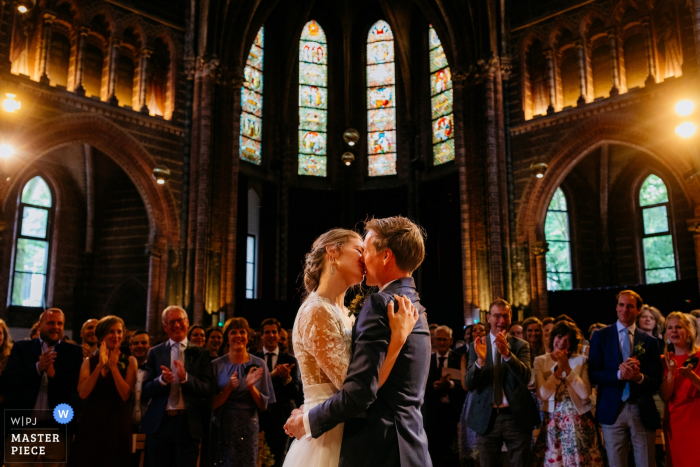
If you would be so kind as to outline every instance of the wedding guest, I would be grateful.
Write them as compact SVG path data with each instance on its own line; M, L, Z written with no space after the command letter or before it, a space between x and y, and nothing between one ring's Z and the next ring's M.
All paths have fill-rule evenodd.
M700 310L692 310L690 313L695 321L696 327L696 342L700 347Z
M288 353L288 332L283 328L281 328L279 334L279 344L280 351L284 353Z
M588 331L588 344L583 346L583 353L587 358L589 355L590 343L592 340L593 336L595 332L608 326L602 323L595 323L591 325L590 324Z
M211 396L212 380L211 360L209 352L196 346L188 346L187 333L189 322L186 310L177 306L169 306L162 313L163 327L169 339L165 342L151 348L146 363L147 375L143 384L141 397L150 401L147 411L143 416L141 430L147 434L145 450L148 466L172 465L187 467L196 467L200 441L203 433L202 424L203 413Z
M530 347L530 352L531 366L534 366L534 359L539 356L542 355L546 352L544 344L543 329L542 323L537 317L529 317L523 321L522 327L524 336Z
M429 329L431 338L431 350L433 354L436 350L436 344L434 338L434 334L435 330L438 326L438 324L434 323L433 323L429 325Z
M82 350L83 350L83 358L90 358L98 353L98 341L95 335L95 328L98 323L98 319L88 319L83 325L80 332Z
M228 467L257 467L258 453L259 412L266 410L268 404L276 402L269 371L264 360L247 352L248 336L253 335L245 318L232 318L224 331L224 338L229 344L229 354L216 359L212 362L215 384L215 395L212 400L212 417L209 458L212 465Z
M512 324L509 330L510 335L519 339L523 339L523 328L519 322L517 322Z
M454 353L464 356L464 355L468 355L469 346L471 341L471 333L473 325L469 325L465 327L464 338L464 345L459 346L454 349Z
M65 318L63 312L57 308L51 308L44 311L39 317L38 338L14 342L3 374L7 410L18 410L14 414L18 416L31 417L36 420L36 428L40 429L56 425L50 411L60 403L67 403L73 407L77 406L77 388L82 358L82 350L80 346L65 343L63 337ZM45 454L41 457L44 466L54 463L66 463L66 449L65 438L58 443L47 443ZM6 453L5 461L9 464L20 462L38 462L38 456L16 456ZM74 423L69 423L68 428L69 438L74 430Z
M641 297L633 290L624 290L616 296L617 322L594 333L589 352L589 375L591 383L598 386L596 416L601 425L609 467L627 467L629 448L631 442L636 467L655 467L655 432L661 427L653 396L661 384L662 372L661 363L657 340L637 329L635 323L643 304Z
M199 325L194 325L189 328L187 337L189 344L199 347L204 347L206 339L205 331L203 327Z
M39 337L39 333L40 321L36 321L32 326L30 330L30 335L29 340L35 339Z
M679 312L672 312L666 319L666 336L670 343L668 350L664 356L664 378L659 392L665 402L664 431L665 440L668 444L666 448L666 465L674 467L689 467L698 465L697 453L692 448L700 437L700 399L697 394L700 389L700 369L698 363L700 356L696 342L696 331L693 317Z
M302 383L297 360L293 357L282 352L279 341L282 328L280 322L273 318L268 318L261 323L260 330L263 340L263 352L253 355L264 360L268 369L272 383L276 402L268 404L268 409L260 414L260 429L265 432L265 436L276 464L283 465L288 443L290 438L284 431L284 425L294 409L303 403Z
M542 320L543 334L543 340L546 350L549 345L549 336L554 325L554 318L550 317L547 317Z
M148 404L148 400L141 397L142 392L143 382L147 374L146 364L148 353L151 347L149 334L143 330L136 330L132 336L130 346L131 355L137 360L138 369L133 392L134 397L131 402L133 407L132 415L133 431L140 431L141 420L146 411Z
M661 350L665 349L665 343L663 333L665 326L665 320L662 314L657 308L647 305L643 305L636 324L641 331L657 339L659 344L659 349Z
M452 459L452 452L450 447L457 437L458 432L457 427L462 406L466 397L466 393L459 379L450 376L444 369L460 370L462 356L451 351L452 339L452 329L443 325L436 328L434 332L434 339L436 343L436 351L431 356L423 407L424 425L428 441L429 452L434 466L438 467L457 464L457 459Z
M137 375L138 364L135 358L121 355L120 347L126 330L122 318L109 315L99 320L94 332L99 344L99 353L84 360L81 368L78 389L80 398L87 400L78 425L73 445L69 458L68 465L77 467L95 465L121 467L129 464L131 460L132 429L131 412L129 401Z
M554 326L550 335L549 353L539 356L535 360L533 372L535 376L536 392L541 402L541 410L543 414L543 423L535 444L532 466L546 466L559 465L563 467L575 467L579 466L600 467L604 465L598 438L597 426L591 414L591 386L589 381L586 357L577 353L578 345L582 338L580 331L574 324L564 319Z
M211 327L206 331L205 336L205 347L209 352L212 359L220 356L222 348L223 340L223 334L221 329L217 327Z
M468 354L463 356L461 360L462 386L466 394L460 418L458 444L460 465L470 467L479 465L477 458L476 443L477 433L468 426L467 419L470 405L474 392L467 387L465 378L467 370L468 358ZM486 335L486 327L481 323L476 323L470 327L470 340L473 342Z
M491 328L489 335L476 341L470 350L468 368L465 382L470 391L474 392L466 423L477 433L477 443L482 467L493 467L502 465L500 457L502 447L505 441L510 467L523 467L529 463L531 448L532 430L539 422L539 411L527 386L531 376L530 359L530 351L528 343L508 335L512 313L510 304L502 299L497 299L489 307L488 318Z
M13 342L7 325L4 320L0 319L0 377L5 369L13 346Z

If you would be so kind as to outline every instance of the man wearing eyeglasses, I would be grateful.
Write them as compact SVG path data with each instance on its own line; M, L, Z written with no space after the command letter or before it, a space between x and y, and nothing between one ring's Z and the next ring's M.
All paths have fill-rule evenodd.
M477 446L482 467L493 467L503 465L501 458L501 447L505 441L510 467L523 467L529 464L532 433L534 426L539 424L539 411L527 387L531 376L529 344L525 341L508 335L512 314L510 303L502 299L497 299L490 306L487 315L491 329L488 335L476 340L470 349L468 367L465 382L470 391L474 392L473 398L467 418L467 425L477 433Z

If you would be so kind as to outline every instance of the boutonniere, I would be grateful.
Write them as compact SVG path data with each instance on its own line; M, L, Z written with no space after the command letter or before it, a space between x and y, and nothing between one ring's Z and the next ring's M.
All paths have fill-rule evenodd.
M357 316L361 310L365 302L370 295L366 290L360 289L360 290L353 299L348 307L349 312L347 317L352 317L354 316L357 320Z
M641 342L634 346L633 357L635 357L639 360L642 356L643 357L646 351L643 344Z
M119 370L123 370L128 366L129 362L129 356L122 354L121 353L118 359L117 366Z

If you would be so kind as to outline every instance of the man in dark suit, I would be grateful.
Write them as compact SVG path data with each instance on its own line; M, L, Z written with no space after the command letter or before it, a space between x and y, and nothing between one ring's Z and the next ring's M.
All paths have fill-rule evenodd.
M353 353L342 390L304 415L296 409L287 423L287 430L296 437L309 436L317 438L341 423L345 422L340 455L339 467L373 466L392 467L432 467L421 412L430 359L430 336L425 310L422 306L411 275L424 259L423 230L408 219L399 216L385 219L373 219L367 222L363 257L366 268L366 284L380 286L380 291L366 300L359 314L353 333ZM413 303L419 315L413 330L406 340L384 385L378 389L379 370L386 357L391 334L388 318L389 303L395 303L395 296L405 296Z
M268 318L261 323L260 330L263 342L263 351L255 354L266 362L272 381L276 402L268 405L268 409L260 414L260 430L265 432L266 439L275 460L275 465L283 465L289 439L284 430L284 425L297 404L301 405L303 401L302 387L297 360L293 357L283 352L279 345L280 333L282 329L280 322L273 318Z
M508 335L512 314L510 303L502 299L497 299L490 306L487 314L491 329L488 335L475 341L470 348L466 384L470 391L475 391L467 418L467 425L477 433L477 443L482 467L493 467L502 465L500 457L502 445L505 441L510 467L523 467L529 464L531 448L532 431L535 425L539 424L539 411L527 386L531 377L529 344L525 341Z
M446 326L438 326L434 332L434 338L436 345L436 352L431 355L430 366L423 409L424 424L429 443L429 451L435 467L451 465L458 466L458 457L452 453L451 446L455 441L457 436L457 427L466 395L462 386L461 377L455 378L442 369L451 369L461 371L461 355L451 350L452 340L452 329Z
M143 383L141 396L143 400L150 400L147 411L142 419L141 431L147 434L146 445L146 455L149 465L175 465L183 467L194 467L197 463L199 445L203 432L202 424L204 412L210 403L213 380L210 354L197 346L188 346L187 335L189 323L186 311L182 307L170 306L163 311L162 318L164 328L169 340L152 348L149 352L146 365L147 374Z
M629 447L631 442L633 448L636 467L655 467L655 432L661 426L653 398L661 383L662 371L658 341L636 328L635 324L643 303L641 297L633 290L624 290L618 294L616 301L618 321L612 325L597 331L593 336L589 352L589 377L592 384L598 384L596 416L602 428L606 450L610 467L626 467L628 463Z
M3 375L7 409L23 410L26 412L12 412L23 417L37 418L37 428L54 426L52 411L59 403L69 404L75 411L78 407L78 397L77 388L82 360L82 347L64 342L63 337L65 319L62 310L55 308L49 308L40 315L39 337L31 340L16 341L13 346ZM54 463L66 462L66 439L59 443L47 443L46 455L42 456L44 465L50 465ZM14 460L8 452L7 462L34 462L38 460L25 456ZM73 421L69 426L69 433L72 433Z

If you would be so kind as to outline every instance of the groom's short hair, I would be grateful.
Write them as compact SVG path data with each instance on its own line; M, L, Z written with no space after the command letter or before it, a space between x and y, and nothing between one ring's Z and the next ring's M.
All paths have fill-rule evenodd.
M411 273L417 269L424 260L425 252L424 239L426 235L424 229L403 216L396 216L378 219L373 218L365 223L365 234L372 230L375 234L374 248L379 252L389 247L396 259L397 267L403 271Z

